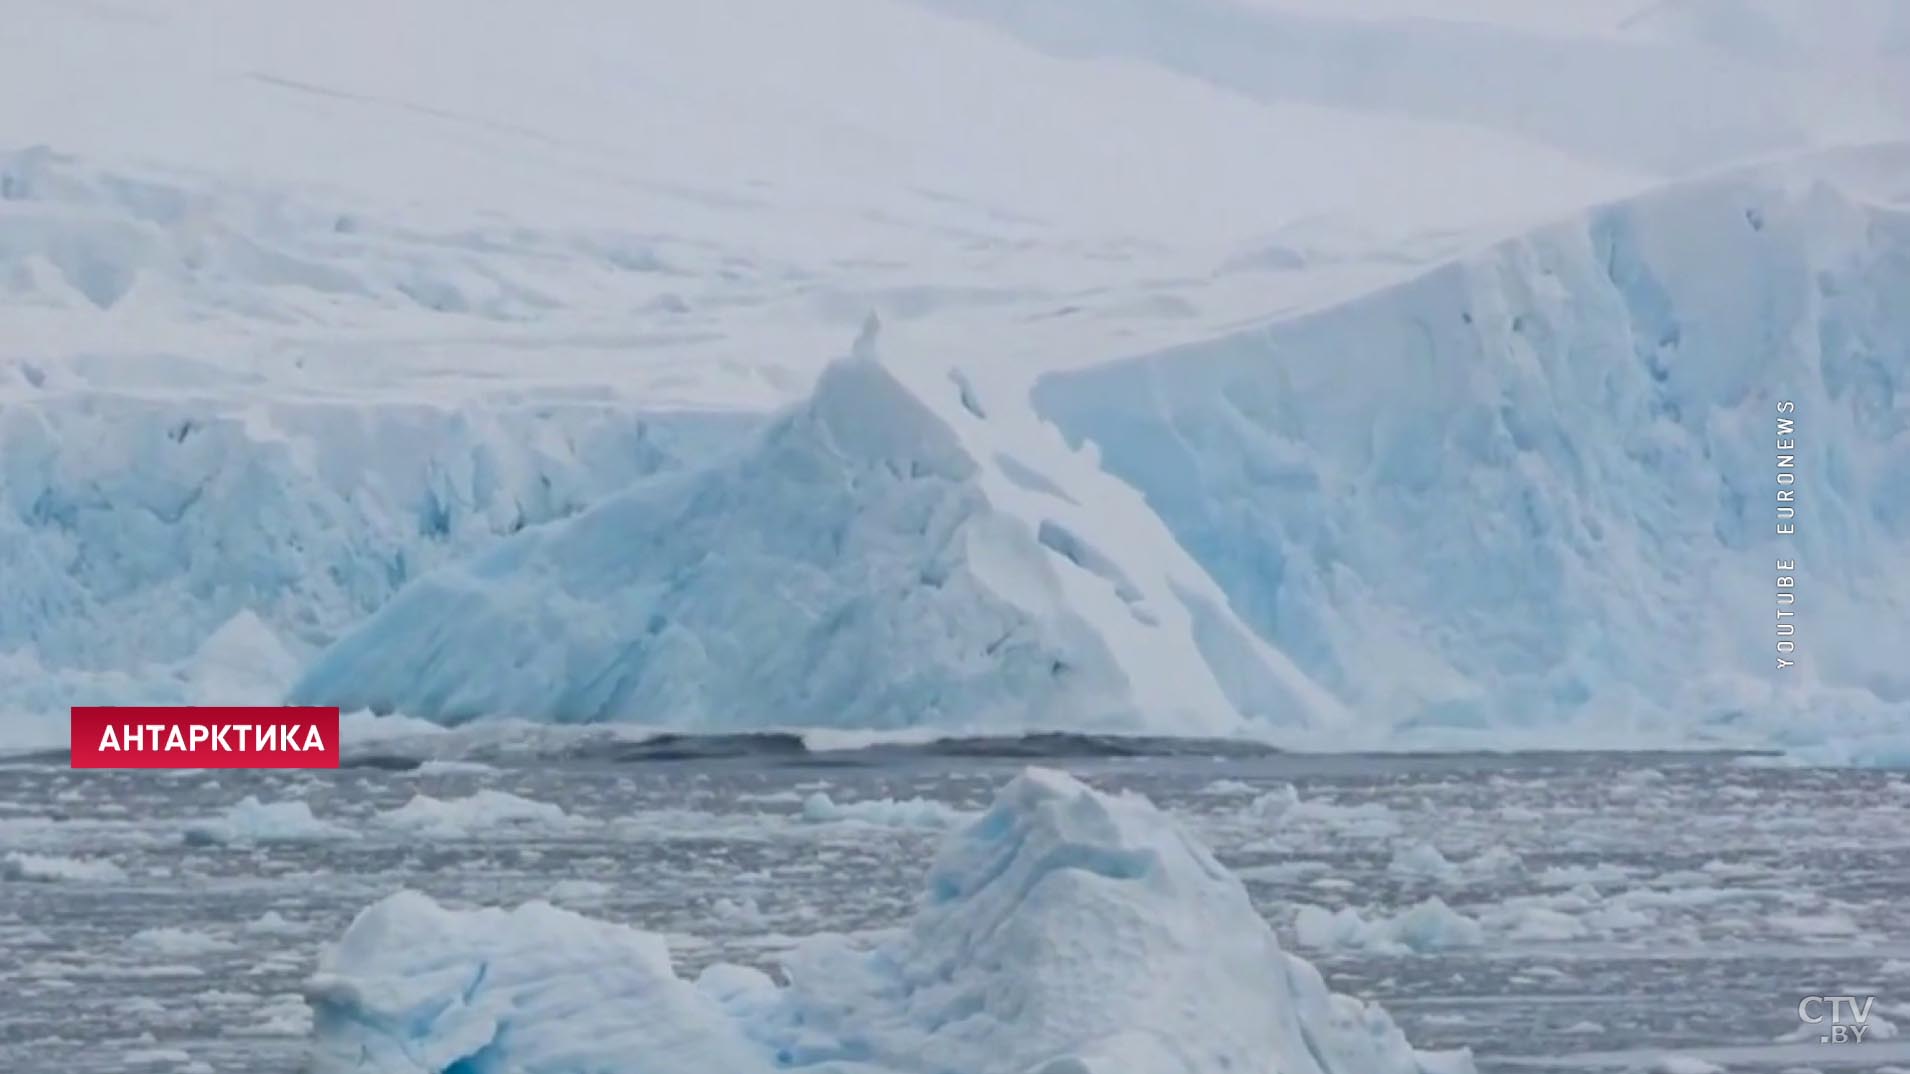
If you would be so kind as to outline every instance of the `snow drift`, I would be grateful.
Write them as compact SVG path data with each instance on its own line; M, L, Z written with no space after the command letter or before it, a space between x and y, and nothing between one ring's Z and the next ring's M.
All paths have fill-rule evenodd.
M785 1071L1003 1074L1410 1074L1471 1069L1466 1053L1416 1053L1383 1010L1328 991L1316 969L1281 949L1239 882L1145 799L1101 795L1060 773L1031 769L1006 786L987 813L949 838L931 869L914 921L871 950L829 936L810 940L790 958L785 989L755 970L717 964L691 983L676 976L662 938L535 903L509 910L452 911L415 892L398 894L368 908L323 956L307 993L315 1015L314 1074L443 1074L462 1071L587 1069L608 1074Z
M855 355L826 370L811 400L775 422L740 453L707 469L649 480L569 520L525 531L480 557L421 578L315 661L292 694L301 701L455 721L502 713L571 721L618 719L718 730L765 726L1167 728L1183 734L1234 734L1254 719L1275 727L1331 722L1338 707L1232 615L1224 597L1135 495L1007 395L985 399L974 381L930 364L906 370L875 360L870 335Z
M1910 144L1852 149L1687 183L1581 214L1345 305L1119 364L1045 379L1037 406L1074 437L1099 444L1109 470L1135 484L1258 631L1374 724L1493 729L1577 721L1576 741L1621 742L1630 734L1688 739L1709 734L1782 742L1903 727L1910 710L1910 576L1901 569L1910 550L1910 308ZM1793 400L1799 526L1796 538L1776 538L1779 400ZM1800 667L1776 673L1775 559L1796 555Z

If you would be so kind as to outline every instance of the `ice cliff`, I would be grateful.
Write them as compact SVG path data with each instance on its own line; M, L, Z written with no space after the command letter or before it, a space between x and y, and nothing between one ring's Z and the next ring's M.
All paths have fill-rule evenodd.
M589 403L518 403L456 410L419 403L239 402L223 398L217 381L195 384L191 364L155 360L150 376L173 382L106 393L72 382L72 372L0 361L0 632L0 682L13 664L25 689L4 691L11 702L43 693L49 709L121 692L148 700L223 627L245 614L294 651L323 644L385 602L411 578L527 526L563 516L616 488L705 451L695 418L647 415Z
M1741 170L1584 212L1343 305L1117 364L1049 378L1037 388L1038 408L1076 438L1098 444L1110 471L1136 485L1251 625L1376 726L1479 728L1488 739L1515 727L1573 725L1572 741L1617 744L1637 737L1738 736L1783 743L1910 726L1910 573L1910 306L1910 146L1889 143ZM1778 401L1794 401L1798 534L1777 540ZM1796 555L1799 668L1776 672L1776 558Z
M1182 734L1235 734L1250 726L1316 726L1336 720L1339 707L1234 617L1223 595L1130 489L1102 473L1091 454L1072 451L1012 393L986 398L975 382L945 366L886 364L873 353L873 335L824 373L811 399L781 417L731 457L704 469L648 480L565 521L528 530L474 559L422 577L321 656L293 691L298 700L453 720L518 713L566 721L616 719L716 729L761 726L1171 728Z
M1102 795L1059 773L1031 769L1007 785L985 815L950 836L930 870L914 921L869 949L829 936L806 941L788 960L786 988L753 969L717 964L692 982L676 976L663 938L538 904L456 912L409 891L372 905L323 956L307 993L315 1015L314 1074L465 1074L480 1071L592 1070L605 1074L745 1073L795 1069L852 1074L1384 1074L1470 1071L1466 1053L1416 1053L1383 1010L1328 990L1315 968L1282 950L1237 879L1145 799Z

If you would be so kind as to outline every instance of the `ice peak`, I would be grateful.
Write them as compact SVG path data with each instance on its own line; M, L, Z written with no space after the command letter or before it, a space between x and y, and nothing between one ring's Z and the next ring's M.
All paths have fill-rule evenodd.
M791 1002L804 1011L803 1029L822 1036L867 1037L834 1012L893 1006L888 1022L919 1028L870 1057L878 1069L914 1069L910 1061L934 1055L939 1068L997 1072L1066 1071L1072 1074L1153 1074L1232 1070L1300 1074L1419 1074L1419 1059L1384 1013L1329 993L1313 968L1287 954L1252 905L1243 886L1173 820L1140 796L1104 794L1061 772L1030 768L1003 788L986 814L948 837L930 873L916 920L898 940L866 956L823 944L799 952L791 964Z
M874 356L853 356L835 361L824 370L809 402L772 432L768 446L777 451L805 450L808 438L817 438L847 459L886 463L899 472L920 474L934 472L959 481L975 472L974 462L940 416Z
M768 725L883 727L942 725L952 731L1040 727L1210 735L1241 734L1257 719L1290 725L1311 723L1325 708L1299 675L1253 638L1163 528L1126 516L1101 529L1083 504L1140 512L1139 498L1074 454L1029 412L1012 421L1009 395L984 420L964 403L964 387L928 360L903 367L849 355L827 366L808 401L776 418L744 450L694 472L639 484L565 521L524 531L478 559L417 580L314 662L292 694L299 700L455 721L502 713L573 722L615 720L727 730Z
M879 361L879 355L877 347L881 326L881 322L876 312L872 310L867 313L851 349L851 357L858 360Z
M1145 882L1185 864L1187 846L1169 843L1179 861L1167 864L1157 858L1160 815L1127 799L1101 794L1064 772L1031 766L1003 788L982 818L947 841L929 877L928 892L932 904L979 897L988 888L1011 887L1023 898L1049 874L1071 869L1116 882ZM1200 872L1208 871L1211 861L1199 863Z

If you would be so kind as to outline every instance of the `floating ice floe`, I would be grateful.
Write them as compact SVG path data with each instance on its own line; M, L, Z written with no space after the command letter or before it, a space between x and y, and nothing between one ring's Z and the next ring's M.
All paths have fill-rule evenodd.
M219 815L190 822L184 832L184 840L191 845L221 845L225 844L302 842L354 838L357 834L350 829L318 819L305 802L296 800L264 802L254 796L248 796Z
M1519 942L1546 942L1583 939L1588 933L1588 926L1584 919L1569 913L1536 905L1524 905L1495 919L1495 926L1503 929L1508 939Z
M482 775L497 771L494 767L485 763L453 760L426 760L415 770L415 774L422 777L461 775Z
M111 861L82 859L21 853L9 853L0 858L0 880L48 882L85 882L108 883L124 880L125 872Z
M949 835L930 869L915 920L873 947L830 936L806 941L787 958L785 987L756 970L717 964L692 981L677 976L662 937L533 902L514 909L451 910L411 891L371 905L324 954L306 992L315 1020L313 1074L420 1074L488 1070L589 1070L599 1074L762 1074L795 1066L836 1074L1300 1074L1461 1074L1472 1069L1469 1054L1416 1052L1381 1008L1330 992L1313 966L1283 951L1235 878L1172 821L1140 797L1102 795L1059 773L1032 768L1010 783L984 815Z
M1302 798L1292 784L1284 784L1253 799L1242 810L1246 819L1278 830L1291 826L1307 826L1328 829L1345 836L1369 839L1390 838L1400 832L1401 826L1386 804L1374 801L1365 801L1352 805L1343 805L1320 798Z
M1242 781L1228 778L1224 778L1211 782L1202 788L1202 794L1217 797L1252 796L1257 795L1257 787Z
M606 882L586 879L571 878L558 881L551 885L546 897L552 903L592 905L601 902L614 893L614 888Z
M1725 1068L1719 1065L1697 1057L1686 1055L1668 1054L1656 1058L1649 1067L1650 1074L1724 1074Z
M229 941L202 931L172 926L161 926L139 930L130 939L130 943L143 951L173 957L187 957L231 950L234 945Z
M1459 878L1460 868L1436 847L1427 842L1416 842L1397 851L1389 862L1388 871L1396 876L1412 879L1440 882L1452 882Z
M438 838L459 838L501 829L520 828L548 829L569 826L580 823L557 805L532 800L494 789L482 789L466 797L442 799L416 794L402 806L379 814L377 822L387 827L401 829L416 835Z
M1296 935L1302 946L1324 949L1353 949L1385 953L1420 953L1453 948L1478 947L1486 938L1481 923L1455 910L1436 897L1430 897L1394 917L1369 920L1350 907L1332 913L1318 906L1301 906L1295 920Z
M1621 866L1601 862L1590 864L1558 865L1546 867L1538 872L1535 878L1536 885L1545 888L1574 888L1582 885L1605 886L1623 883L1631 876L1630 871Z
M804 800L801 815L803 820L811 823L854 822L887 827L918 828L948 828L971 818L972 814L938 801L917 798L898 800L885 798L837 803L825 793L817 790Z
M1403 879L1449 885L1499 878L1522 871L1525 865L1519 855L1501 846L1491 847L1470 858L1458 859L1449 858L1430 842L1416 842L1398 849L1389 861L1388 872Z
M158 1066L174 1069L180 1069L192 1062L191 1056L182 1050L166 1048L138 1048L121 1053L121 1060L129 1066Z
M303 931L299 926L288 921L285 917L275 910L269 910L243 926L245 931L261 935L289 935Z

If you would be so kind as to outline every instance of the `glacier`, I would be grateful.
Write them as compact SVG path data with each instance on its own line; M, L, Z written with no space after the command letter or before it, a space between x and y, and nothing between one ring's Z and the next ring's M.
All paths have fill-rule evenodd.
M1910 645L1910 390L1910 309L1910 144L1881 143L1737 169L1606 205L1468 254L1400 284L1348 302L1103 367L1048 375L1036 389L1037 408L1077 441L1097 444L1108 470L1135 485L1256 630L1363 718L1398 730L1496 744L1522 728L1551 728L1556 740L1590 743L1728 741L1803 746L1838 737L1886 739L1910 727L1910 682L1900 656ZM1776 560L1798 558L1799 669L1776 670ZM1778 417L1795 417L1798 533L1778 542Z
M1901 563L1902 149L1908 123L1903 13L1885 0L1520 4L1491 0L1121 0L1118 4L831 0L822 19L764 0L670 6L589 1L571 23L514 0L480 23L435 0L400 21L372 0L274 9L125 0L111 11L43 4L33 36L0 44L0 514L0 740L56 745L68 704L274 701L295 688L434 718L635 719L685 727L1046 727L1272 735L1297 746L1771 744L1818 761L1910 758ZM503 545L541 571L625 518L730 488L733 522L701 521L733 553L754 528L742 470L773 465L763 432L856 379L821 370L868 309L907 335L877 396L920 402L974 472L890 503L948 525L960 564L889 534L881 589L843 561L788 587L657 575L642 565L604 601L533 610L521 572L469 623L407 648L431 681L404 686L371 639L453 595ZM1770 401L1751 386L1799 396L1807 450L1807 657L1788 680L1757 664L1773 639L1757 527ZM721 603L815 584L850 629L715 628ZM956 567L949 592L909 591L909 567ZM511 634L580 614L508 655ZM705 618L688 624L650 606L668 597ZM857 685L849 668L880 662L889 678Z
M13 601L0 610L0 693L12 707L53 712L75 699L165 702L295 699L455 722L494 715L687 727L1058 728L1274 737L1297 745L1768 744L1831 763L1902 756L1910 687L1897 663L1910 593L1888 567L1904 552L1909 463L1900 384L1910 326L1886 296L1905 292L1905 145L1886 142L1734 169L1591 209L1459 256L1379 290L1128 360L1043 373L895 324L823 373L810 398L777 416L632 410L627 403L504 397L470 406L242 399L204 379L103 393L78 369L21 365L0 405L1 536ZM1789 681L1770 671L1776 399L1797 400L1801 433L1809 655Z
M293 698L453 721L500 714L690 726L1033 727L1261 735L1301 745L1774 745L1826 760L1896 756L1910 706L1901 664L1910 594L1896 564L1909 549L1910 438L1901 383L1910 325L1889 296L1910 291L1910 145L1884 142L1735 169L1595 208L1462 255L1390 287L1199 343L1034 379L999 364L942 362L935 348L838 362L812 396L722 464L646 483L570 520L518 536L488 555L423 578L311 665ZM1775 562L1788 546L1803 560L1806 657L1788 678L1775 673ZM1804 525L1793 547L1775 541L1778 400L1796 403Z
M1060 772L1030 768L1003 787L986 813L948 836L930 867L912 921L868 943L827 935L805 940L786 960L782 987L757 969L717 963L689 981L676 974L664 938L535 902L513 908L447 909L415 891L398 893L370 906L323 953L305 992L314 1015L313 1074L462 1074L487 1070L590 1070L608 1074L676 1074L804 1069L841 1074L1222 1074L1463 1074L1473 1069L1469 1052L1416 1052L1382 1008L1330 991L1314 966L1282 950L1240 882L1174 822L1139 796L1101 794Z
M644 481L566 520L524 531L474 559L421 577L313 661L290 695L297 701L455 721L501 715L731 729L770 726L1003 728L1056 727L1230 735L1256 727L1325 728L1345 718L1335 701L1235 618L1224 596L1131 490L1103 474L1091 454L1071 450L1013 394L994 395L956 368L880 355L873 321L853 353L826 369L812 397L714 465Z

